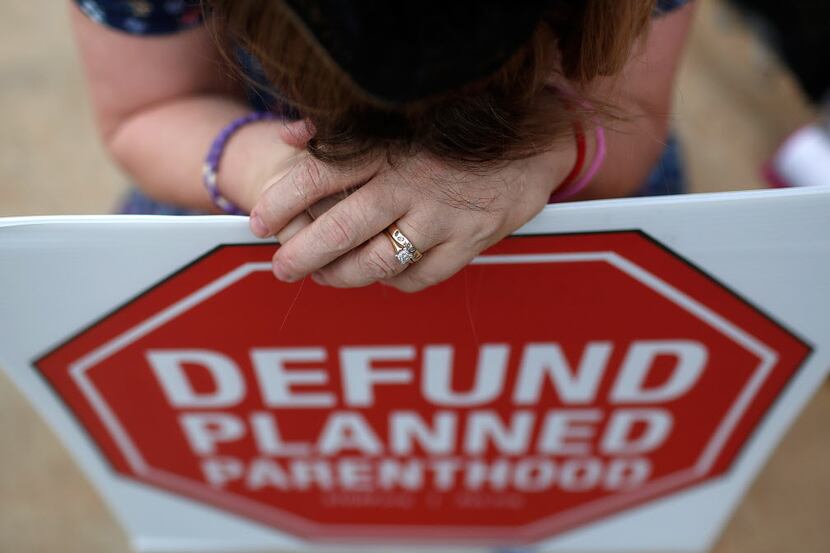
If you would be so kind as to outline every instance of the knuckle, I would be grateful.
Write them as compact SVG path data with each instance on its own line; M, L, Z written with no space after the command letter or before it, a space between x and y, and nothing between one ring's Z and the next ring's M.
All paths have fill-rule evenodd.
M350 221L343 214L338 211L328 211L317 220L319 239L328 252L342 253L351 249L352 243L352 234Z
M476 228L473 232L468 241L473 247L478 250L482 249L489 244L495 241L495 237L500 234L501 228L504 222L500 221L492 224L483 225Z
M336 288L349 287L342 279L339 271L329 266L316 270L315 274L321 279L324 284Z
M431 287L441 282L444 278L440 278L438 275L430 274L419 274L414 277L417 284L423 288Z
M416 247L422 247L427 240L435 242L440 242L443 238L452 234L454 229L452 224L452 220L448 217L438 217L430 220L420 221L406 221L409 228L405 233L410 239Z
M385 283L401 292L408 293L413 293L419 291L413 282L407 279L396 279Z
M398 289L404 292L411 293L418 292L439 283L442 280L434 275L426 274L422 274L415 272L410 273L405 273L406 278L402 279L398 282L395 283Z
M283 246L279 248L272 261L272 263L275 267L278 263L282 270L281 272L292 275L296 275L302 273L302 268L297 256L293 253L291 249Z
M294 193L301 200L306 201L312 199L316 199L323 196L326 184L324 174L320 167L319 162L309 157L302 164L298 171L297 176L293 181Z
M385 280L391 278L399 273L401 267L399 262L390 255L385 255L376 249L369 249L361 259L361 265L364 273L374 281L379 280Z
M277 202L273 201L272 195L269 190L257 203L251 211L250 215L256 215L270 233L274 233L279 228L274 228L277 221L276 208Z

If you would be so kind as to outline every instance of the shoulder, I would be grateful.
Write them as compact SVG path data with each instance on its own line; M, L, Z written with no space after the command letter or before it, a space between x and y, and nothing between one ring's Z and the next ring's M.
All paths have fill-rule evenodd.
M173 33L201 25L202 13L199 0L73 0L84 14L92 20L113 29L136 35L159 35Z

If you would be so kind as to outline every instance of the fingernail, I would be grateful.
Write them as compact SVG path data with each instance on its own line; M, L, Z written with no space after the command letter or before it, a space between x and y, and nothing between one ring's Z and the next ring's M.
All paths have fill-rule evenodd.
M262 238L268 237L270 233L269 229L265 225L261 219L256 213L252 213L250 217L249 223L251 230L255 236Z

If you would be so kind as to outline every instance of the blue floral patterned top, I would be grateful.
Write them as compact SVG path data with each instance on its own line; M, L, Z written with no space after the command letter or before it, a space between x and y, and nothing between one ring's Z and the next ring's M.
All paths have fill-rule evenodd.
M90 19L108 27L134 35L148 36L169 34L197 27L203 22L200 0L73 0ZM685 186L679 149L675 138L671 135L662 157L637 195L657 195L683 193ZM120 213L136 213L180 215L197 213L175 206L158 203L145 196L135 188L129 194L120 209ZM239 52L240 60L251 78L264 84L264 78L255 61L243 52ZM253 110L275 109L272 99L260 93L249 93L249 100ZM654 16L658 17L682 6L692 0L658 0Z
M157 35L173 33L200 25L202 21L202 13L199 0L74 0L85 14L93 20L112 28L136 35ZM656 16L662 15L680 7L691 0L658 0Z
M199 0L74 0L84 14L96 22L134 35L156 35L173 33L200 25L202 21L202 11Z

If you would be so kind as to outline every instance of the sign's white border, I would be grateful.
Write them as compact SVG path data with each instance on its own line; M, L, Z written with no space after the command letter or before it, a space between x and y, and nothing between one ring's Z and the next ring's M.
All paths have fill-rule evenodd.
M812 345L812 352L758 424L728 473L615 513L533 544L539 552L617 553L671 551L699 553L710 548L775 447L830 371L830 200L830 187L752 191L577 202L550 206L515 234L572 233L640 229L762 310ZM228 216L180 217L146 216L54 216L0 218L0 359L0 365L68 449L119 520L136 550L160 552L255 551L386 552L393 543L396 551L423 552L430 549L397 541L376 545L311 544L271 527L115 473L78 422L32 366L32 360L137 293L218 245L252 242L245 218ZM488 551L486 547L461 542L440 544L441 551ZM772 526L787 525L787 520L772 521Z

